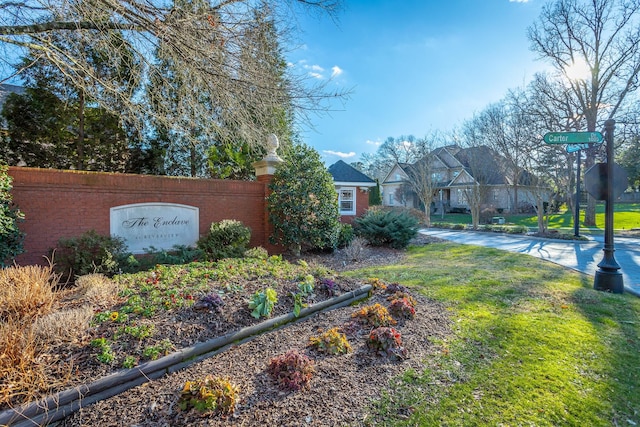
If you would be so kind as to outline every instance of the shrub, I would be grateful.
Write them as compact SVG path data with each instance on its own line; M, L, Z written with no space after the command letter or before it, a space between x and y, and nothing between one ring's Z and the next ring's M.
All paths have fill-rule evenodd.
M350 243L349 245L344 248L344 254L347 261L359 261L363 259L365 251L366 245L366 239L362 237L355 237Z
M18 229L18 223L24 219L24 214L19 210L13 206L12 199L10 192L12 188L12 178L7 174L8 166L0 163L0 268L3 268L11 264L16 256L24 252L23 247L24 234Z
M274 174L270 187L271 192L267 200L269 219L274 228L274 232L270 239L272 243L282 245L298 256L302 250L319 249L334 249L337 243L339 231L339 213L337 196L332 177L323 164L317 151L303 144L293 146Z
M351 351L351 346L348 341L345 334L340 332L338 327L334 327L317 337L310 337L310 345L317 349L320 352L326 353L334 355L343 354L347 353Z
M63 280L72 279L78 276L94 273L100 273L110 276L119 272L120 265L126 262L129 255L126 251L126 245L122 239L115 237L99 235L95 230L90 230L75 238L60 239L56 247L52 252L51 258L55 261L55 270L63 275Z
M212 223L207 234L199 239L197 243L198 248L202 250L208 260L216 261L223 258L238 258L243 257L246 250L247 250L251 235L250 229L237 220L223 220L216 223Z
M239 388L226 379L218 377L206 376L203 380L191 381L187 381L183 389L178 403L181 410L185 411L193 408L202 413L233 414L238 398Z
M351 243L355 236L353 227L351 224L343 223L339 223L339 232L338 236L337 247L341 248L348 247Z
M389 327L380 327L371 331L371 332L367 340L367 346L381 356L387 356L394 359L399 358L403 359L407 357L407 350L402 345L402 341L401 334L395 328Z
M296 350L289 350L284 354L271 359L268 366L268 373L278 384L283 389L296 391L304 387L307 387L315 371L314 361L305 355L300 353Z
M366 215L355 219L355 230L356 234L365 238L372 246L389 246L393 248L400 249L404 248L409 244L410 240L416 236L418 232L418 222L415 218L404 212L375 210L373 211L368 211Z
M269 317L274 307L277 302L277 293L273 288L268 288L263 291L258 291L254 294L249 302L249 307L252 311L251 315L255 318L265 317Z
M377 303L376 304L364 307L352 314L352 318L358 319L362 322L374 327L387 326L395 324L396 322L391 316L386 308Z

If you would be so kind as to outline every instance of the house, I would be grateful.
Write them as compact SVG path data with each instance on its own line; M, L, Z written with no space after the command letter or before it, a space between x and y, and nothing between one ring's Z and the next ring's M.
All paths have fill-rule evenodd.
M341 222L352 223L355 217L363 215L369 207L369 189L377 185L375 181L353 167L340 160L328 167L328 172L332 175L338 196L339 205L341 217Z
M535 205L536 195L540 189L532 184L533 176L525 170L519 170L517 186L508 168L506 159L498 153L486 146L464 148L454 145L436 148L423 159L413 164L396 163L389 172L381 184L383 196L383 206L400 206L424 209L421 202L411 187L409 177L415 175L414 171L422 168L428 170L436 190L431 205L431 212L468 212L470 208L467 198L468 194L465 190L481 184L487 188L482 203L483 207L494 209L499 212L516 212L530 209ZM419 164L430 158L430 164L426 166Z

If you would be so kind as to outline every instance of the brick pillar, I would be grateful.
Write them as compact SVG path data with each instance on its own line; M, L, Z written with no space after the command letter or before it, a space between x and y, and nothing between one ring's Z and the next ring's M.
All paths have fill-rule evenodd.
M278 245L274 245L269 242L269 238L273 231L273 227L269 221L269 216L266 204L266 199L269 194L269 185L277 168L283 161L276 153L279 144L276 135L272 134L268 136L267 145L267 155L261 160L253 163L256 175L257 181L262 182L265 188L264 218L265 232L263 239L265 246L269 253L280 253L284 252L284 248Z

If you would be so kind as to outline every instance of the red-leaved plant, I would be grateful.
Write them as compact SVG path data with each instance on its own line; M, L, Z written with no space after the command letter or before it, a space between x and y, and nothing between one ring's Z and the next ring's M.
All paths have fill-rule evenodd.
M312 359L294 349L286 352L285 354L272 358L268 366L268 372L281 388L296 391L304 387L307 387L315 371L314 363Z

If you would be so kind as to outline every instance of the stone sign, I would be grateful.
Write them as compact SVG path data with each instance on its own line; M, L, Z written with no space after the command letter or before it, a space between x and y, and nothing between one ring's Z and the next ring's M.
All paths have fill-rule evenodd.
M118 206L110 208L110 234L124 239L129 251L134 254L142 254L146 252L144 248L151 248L169 250L176 245L194 246L199 238L199 208L180 204L153 202L155 203L141 203Z

